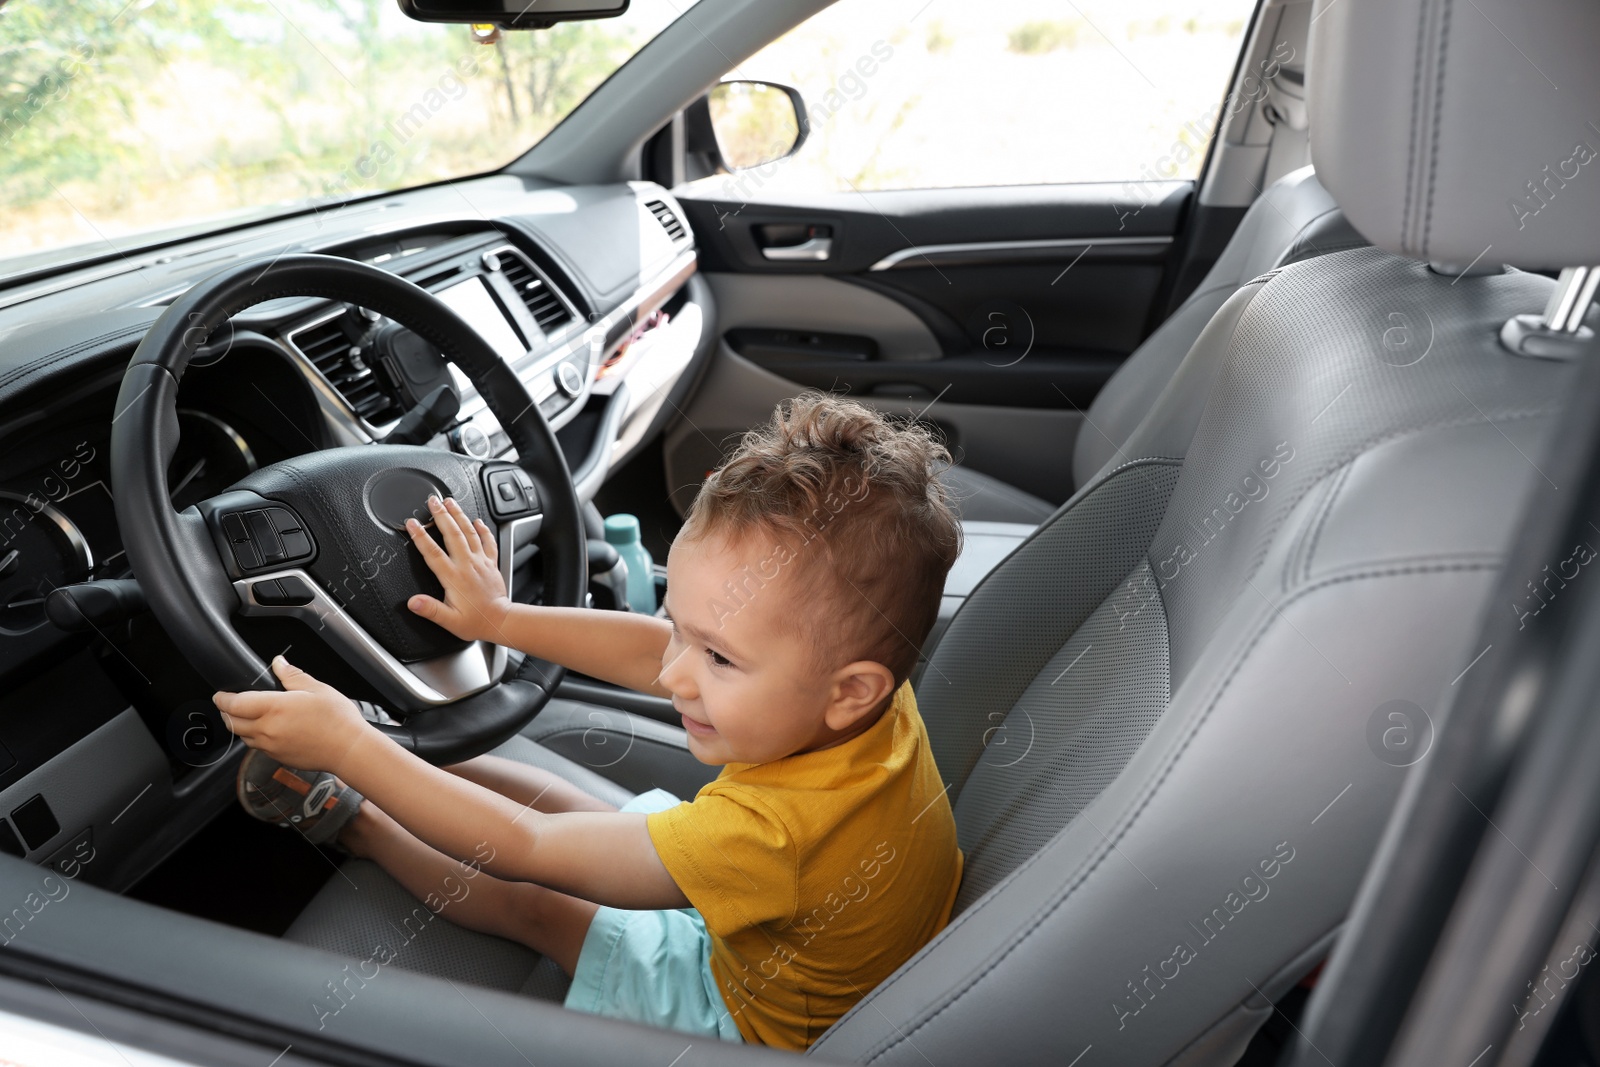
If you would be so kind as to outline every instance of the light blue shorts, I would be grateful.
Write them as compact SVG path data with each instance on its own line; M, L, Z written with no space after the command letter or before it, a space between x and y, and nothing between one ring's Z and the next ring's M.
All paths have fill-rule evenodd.
M695 909L625 910L599 906L586 935L564 1006L579 1011L643 1023L708 1037L740 1042L744 1041L719 992L710 968L711 943L703 919ZM666 790L654 789L629 801L620 811L647 813L671 808L682 802Z

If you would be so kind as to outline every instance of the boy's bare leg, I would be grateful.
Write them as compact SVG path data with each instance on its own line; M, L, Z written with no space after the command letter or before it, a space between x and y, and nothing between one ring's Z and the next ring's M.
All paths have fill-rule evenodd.
M460 926L516 941L554 960L570 977L574 970L597 904L530 883L503 881L481 871L466 877L461 864L419 840L370 801L364 801L356 816L341 831L339 842L358 856L375 861L422 902L431 896L446 903L438 913Z
M483 755L445 768L452 773L541 812L552 813L575 811L617 811L616 807L591 795L559 776L543 769L495 755Z

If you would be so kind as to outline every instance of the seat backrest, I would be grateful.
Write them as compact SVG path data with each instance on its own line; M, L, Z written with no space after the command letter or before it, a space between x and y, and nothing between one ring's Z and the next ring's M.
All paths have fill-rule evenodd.
M1316 257L1252 282L1223 305L1118 463L1094 478L981 583L951 622L920 681L919 700L941 770L949 781L967 868L952 925L817 1044L820 1055L918 1064L925 1041L951 1061L983 1057L998 1033L1021 1061L1094 1047L1096 1063L1162 1064L1208 1033L1231 1060L1280 995L1327 953L1405 774L1378 739L1392 725L1423 732L1436 698L1475 656L1469 644L1552 421L1571 378L1571 364L1525 360L1499 349L1495 331L1510 315L1542 309L1553 282L1521 272L1451 280L1413 261L1368 248ZM1393 315L1412 331L1399 343Z
M1115 461L1101 470L971 593L933 653L918 698L953 799L967 870L952 923L825 1034L813 1052L863 1063L976 1062L1231 1065L1280 997L1329 952L1410 764L1426 757L1441 696L1472 675L1482 614L1529 607L1488 602L1576 365L1515 355L1498 340L1504 322L1543 310L1556 283L1518 270L1441 270L1394 253L1417 250L1463 266L1504 241L1522 267L1600 262L1600 185L1573 171L1596 159L1584 112L1600 94L1600 69L1588 54L1600 9L1571 0L1525 8L1504 0L1391 0L1383 4L1319 0L1311 48L1313 153L1332 190L1375 245L1294 262L1254 280L1222 303ZM1495 25L1517 25L1520 47L1509 52ZM1527 164L1546 143L1550 176ZM1549 183L1519 193L1520 172ZM1535 62L1510 76L1521 50Z
M1264 191L1250 206L1222 253L1193 293L1128 357L1097 395L1078 434L1073 455L1074 485L1081 486L1117 457L1116 453L1147 414L1204 327L1229 296L1249 280L1272 269L1316 255L1363 245L1366 240L1354 231L1308 166L1287 174Z

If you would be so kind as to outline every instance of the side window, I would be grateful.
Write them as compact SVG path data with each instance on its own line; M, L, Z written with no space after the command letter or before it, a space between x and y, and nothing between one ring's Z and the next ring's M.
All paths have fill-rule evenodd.
M793 158L738 176L747 195L921 188L1194 178L1216 125L1255 0L1108 0L1063 4L1055 0L991 0L963 5L944 0L840 0L727 73L728 78L779 82L798 88L807 102L811 132L807 142Z

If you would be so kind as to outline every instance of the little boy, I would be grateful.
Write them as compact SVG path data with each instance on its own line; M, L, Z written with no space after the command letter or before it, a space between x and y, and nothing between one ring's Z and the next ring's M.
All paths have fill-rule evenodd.
M428 501L444 550L412 519L409 535L444 587L444 600L414 596L409 608L465 640L490 639L632 689L672 698L695 758L724 769L688 803L655 789L618 810L538 768L488 755L445 769L432 767L368 726L350 700L279 658L272 664L285 692L217 693L227 723L252 749L240 771L240 799L253 815L280 822L300 808L295 824L313 840L332 840L378 863L420 899L467 860L484 868L447 917L463 926L516 940L553 959L573 978L566 1006L726 1039L802 1050L946 925L963 869L953 817L907 677L930 630L962 535L938 475L950 456L923 428L896 426L858 403L810 394L780 407L704 484L668 557L668 619L629 613L522 605L507 598L490 529L451 501Z

